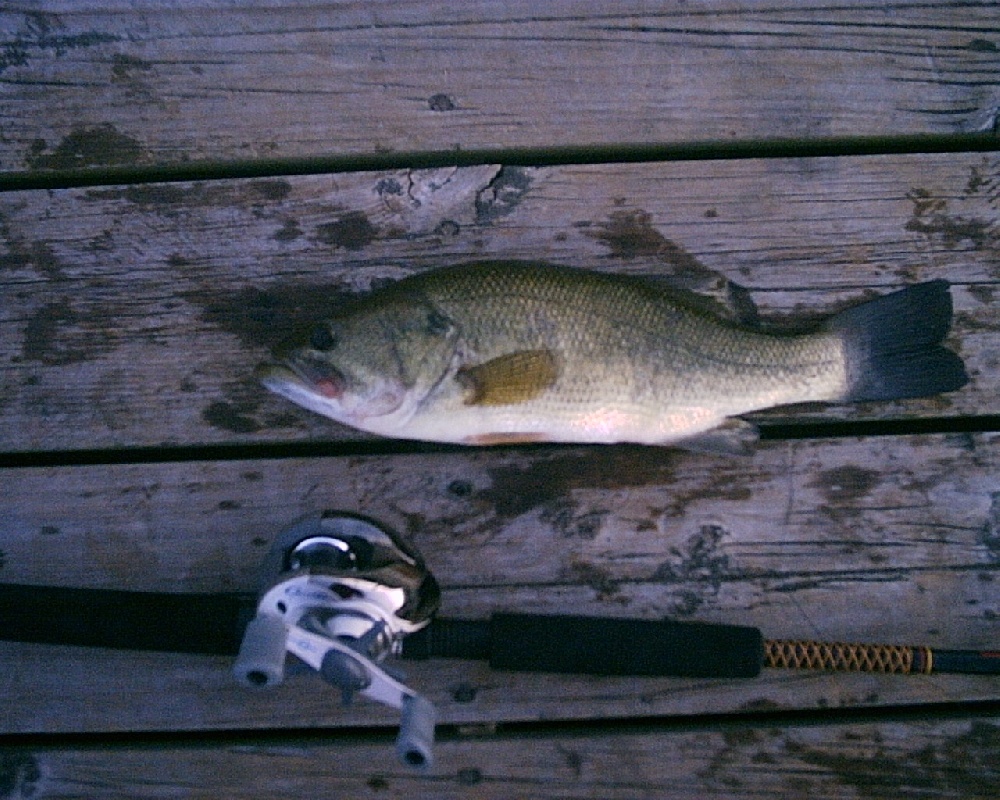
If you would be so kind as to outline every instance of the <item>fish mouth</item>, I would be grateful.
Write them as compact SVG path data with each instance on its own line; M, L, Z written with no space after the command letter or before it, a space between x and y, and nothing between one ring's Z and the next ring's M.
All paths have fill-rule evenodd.
M327 364L319 365L312 365L297 359L287 359L277 362L265 363L257 367L253 376L270 390L280 394L286 394L289 388L316 393L329 400L338 400L346 393L347 381L343 375Z
M261 364L254 372L255 377L267 389L303 407L325 416L359 427L361 421L369 417L386 415L397 411L407 398L404 388L389 381L379 381L366 388L350 381L344 374L327 364L311 364L308 359L294 357L275 362Z

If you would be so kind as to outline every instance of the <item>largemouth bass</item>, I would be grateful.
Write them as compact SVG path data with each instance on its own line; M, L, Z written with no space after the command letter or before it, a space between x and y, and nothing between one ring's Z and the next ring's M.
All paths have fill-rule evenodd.
M675 292L639 278L529 262L481 262L420 273L373 293L319 324L308 341L257 372L265 387L306 408L353 427L385 436L452 443L485 444L531 441L597 443L691 444L695 449L732 449L725 441L745 442L751 426L734 419L749 412L791 403L884 400L930 395L959 389L968 380L961 358L940 345L951 324L952 304L947 281L920 283L837 313L818 331L800 335L768 334L716 318Z

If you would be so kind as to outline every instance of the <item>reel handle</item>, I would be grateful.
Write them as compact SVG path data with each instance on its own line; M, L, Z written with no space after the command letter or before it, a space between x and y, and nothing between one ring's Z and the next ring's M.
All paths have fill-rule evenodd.
M267 614L258 614L247 626L233 670L237 681L246 687L257 688L276 686L283 682L285 661L287 649L288 631L284 621L277 617Z

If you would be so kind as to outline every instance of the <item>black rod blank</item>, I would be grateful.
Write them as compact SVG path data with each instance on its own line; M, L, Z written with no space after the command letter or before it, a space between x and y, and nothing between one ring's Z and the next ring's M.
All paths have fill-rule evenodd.
M439 619L403 640L403 658L461 658L487 661L497 670L614 675L649 675L728 678L754 677L765 667L870 671L874 672L1000 674L1000 651L944 650L916 647L764 639L758 628L704 623L554 615L496 613L488 622ZM244 628L255 612L255 594L179 594L0 584L0 640L98 647L236 656Z

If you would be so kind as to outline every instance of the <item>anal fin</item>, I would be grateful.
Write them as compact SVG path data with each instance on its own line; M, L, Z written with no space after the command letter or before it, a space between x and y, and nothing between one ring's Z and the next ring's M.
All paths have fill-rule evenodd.
M674 446L694 452L720 455L751 456L759 439L759 429L754 425L738 418L729 418L718 427L678 442Z

